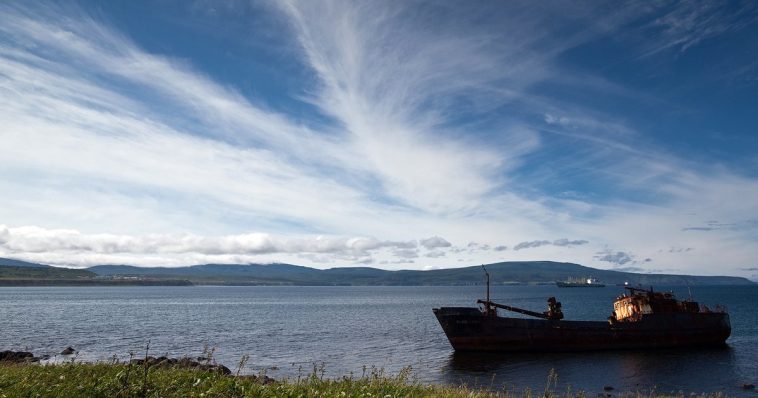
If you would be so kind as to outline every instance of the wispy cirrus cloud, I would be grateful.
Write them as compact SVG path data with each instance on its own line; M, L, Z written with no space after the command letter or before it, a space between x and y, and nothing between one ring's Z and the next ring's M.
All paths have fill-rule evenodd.
M738 5L726 3L710 2L694 2L680 1L674 3L676 7L670 7L666 13L653 21L647 28L659 31L660 39L655 41L655 45L646 51L647 56L669 49L684 52L703 41L731 31L742 29L747 25L756 22L755 15L756 8L754 3L744 2Z
M608 37L667 8L634 5L585 7L567 3L546 9L523 3L473 6L407 2L390 3L291 2L267 3L260 11L282 25L281 41L295 46L287 53L306 71L301 92L274 111L265 100L221 81L189 59L180 59L145 50L136 40L87 10L64 4L6 3L0 6L0 191L7 193L0 209L0 241L6 253L38 260L61 258L68 264L107 262L170 263L218 261L299 260L312 263L397 264L425 261L418 266L449 266L460 260L479 262L499 260L512 242L509 259L532 259L536 250L545 258L607 267L625 259L619 252L596 254L612 246L667 266L683 263L707 274L726 252L732 264L743 265L754 256L755 225L744 220L757 212L758 183L738 169L677 155L625 112L599 103L609 98L644 103L654 96L569 63L573 50ZM725 30L708 31L706 23L727 24L734 18L713 5L674 5L658 19L671 47L685 51ZM49 241L17 238L15 230L34 224L52 234ZM542 240L546 236L574 236L582 239ZM302 110L320 117L303 123ZM693 248L692 252L668 252L671 247ZM712 228L708 234L697 234L697 228ZM663 112L673 106L659 100Z
M362 155L382 182L386 196L435 213L457 211L477 205L479 198L498 187L497 175L518 165L518 156L533 149L539 143L535 133L526 129L512 130L495 143L497 150L474 140L464 139L461 131L450 125L450 120L461 116L450 111L465 112L461 105L464 100L476 101L480 98L497 99L501 79L521 87L540 77L540 67L514 58L506 68L502 64L514 49L498 45L498 41L479 32L465 29L462 23L442 29L431 19L422 22L409 18L418 15L402 2L391 8L377 3L304 2L281 2L282 10L290 20L308 64L317 74L320 83L313 96L313 103L345 128L348 146Z
M102 25L81 10L40 5L30 10L4 5L2 14L0 71L4 75L2 100L3 144L0 151L6 161L4 185L11 191L22 191L21 184L59 190L58 202L87 203L90 195L117 194L101 188L118 182L120 191L130 191L131 196L166 194L181 197L193 196L218 209L225 206L268 226L295 223L335 232L352 207L354 219L368 219L391 209L373 202L359 187L371 178L356 155L331 135L319 134L288 120L282 115L255 106L233 90L218 85L184 63L140 50L127 38ZM176 210L202 215L215 209L184 208ZM158 211L171 214L172 210L163 208ZM24 183L14 178L23 174ZM56 179L67 183L56 185Z
M433 134L431 128L444 125L451 115L442 116L448 104L428 107L430 100L443 93L482 93L475 87L505 77L490 59L487 72L464 83L450 78L481 63L470 59L441 71L435 69L448 54L468 47L479 61L492 56L488 43L477 49L469 46L481 38L474 32L462 39L452 36L436 43L431 36L389 55L377 51L385 41L354 51L369 54L365 61L410 55L418 48L433 52L414 56L415 68L398 75L404 78L384 88L378 76L398 73L388 61L373 69L348 71L360 80L331 84L343 76L315 62L325 49L311 49L311 64L325 87L315 95L321 109L334 116L341 126L325 126L326 134L289 121L287 117L252 104L233 89L220 86L184 62L143 51L129 39L77 8L54 5L38 5L27 8L11 4L3 6L0 70L5 75L2 118L4 125L2 154L5 160L3 189L36 198L35 217L22 209L30 205L22 201L8 202L5 221L17 225L55 220L56 225L76 224L93 231L106 220L124 230L150 231L193 230L198 223L214 231L230 230L219 214L233 211L237 231L243 221L253 221L256 229L284 230L293 225L305 231L325 231L336 234L357 231L382 235L394 233L391 225L418 219L410 224L431 224L423 213L452 214L480 206L480 198L499 185L503 166L536 145L535 135L522 129L514 131L513 144L498 150L463 139L451 128L448 135ZM346 62L353 56L340 33L330 37L331 24L317 19L329 41L309 42L305 34L300 41L305 45L335 46L345 58L335 57L334 62ZM389 27L375 25L376 32L362 31L361 15L350 15L350 6L340 18L356 33L369 36ZM87 208L99 209L83 219L75 214ZM340 108L334 104L365 104L357 108ZM448 245L447 241L428 241L429 246ZM167 206L166 197L181 206ZM350 95L360 95L361 101L351 101ZM512 195L509 201L517 204L521 200Z
M758 220L750 219L746 220L740 220L736 222L726 223L722 223L717 221L711 220L708 221L701 226L695 226L683 227L681 231L711 231L726 230L738 230L753 229L758 227Z

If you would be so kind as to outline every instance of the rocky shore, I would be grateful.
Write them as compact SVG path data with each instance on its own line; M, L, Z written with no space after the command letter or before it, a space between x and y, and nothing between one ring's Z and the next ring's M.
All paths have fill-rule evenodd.
M157 357L149 356L147 358L133 359L129 363L136 365L149 367L168 368L194 369L212 372L217 372L224 375L229 375L232 373L229 368L221 364L208 363L211 361L198 361L187 357L179 358L171 358L164 356Z
M339 392L355 387L353 382L368 383L366 387L385 389L389 387L404 390L416 390L422 386L412 383L408 384L407 374L389 378L375 375L355 380L351 377L330 381L317 374L315 370L313 375L295 383L286 379L278 381L265 375L245 375L235 374L227 367L214 361L208 357L189 358L191 357L172 358L165 356L147 356L143 358L133 358L125 362L93 363L68 361L61 363L45 362L51 359L49 355L35 356L32 352L6 350L0 352L0 370L7 373L9 369L4 366L15 368L29 368L31 372L46 372L45 369L51 369L51 372L61 372L61 368L65 369L94 370L107 373L116 369L116 377L126 385L129 373L136 371L145 377L143 384L147 382L147 374L157 373L163 377L174 377L178 375L196 374L201 377L212 377L223 384L224 379L236 386L240 383L252 383L259 386L276 385L283 385L296 390L305 385L310 393L314 390L307 385L314 382L338 385ZM443 391L445 396L458 397L517 397L519 394L508 394L502 395L481 390L468 390L464 387L430 386L419 389L420 396L435 396ZM607 384L598 396L613 397L615 388ZM61 351L60 356L71 358L78 351L70 346ZM740 386L743 391L755 391L755 384L745 383ZM637 393L618 395L641 398L648 395ZM80 373L76 373L78 378L87 377ZM57 376L62 381L66 376ZM665 395L660 396L681 396L681 395ZM120 377L126 374L126 380ZM318 385L319 390L325 385ZM348 384L342 387L339 383ZM118 369L124 370L119 374ZM0 392L3 387L0 383ZM191 378L196 381L201 379ZM95 379L100 380L98 375Z
M13 351L7 350L5 351L0 351L0 362L13 363L28 363L39 362L42 358L34 356L32 352L18 351Z
M271 383L275 381L274 379L264 375L232 375L232 371L228 367L214 362L209 358L201 358L193 359L188 357L172 358L165 356L153 357L155 356L148 356L144 358L135 358L128 361L128 365L140 366L148 369L152 368L171 369L181 369L202 371L216 373L227 376L251 379L264 384ZM0 351L0 363L23 364L38 363L51 358L47 355L36 357L32 352L7 350L5 351ZM77 351L71 347L66 347L60 354L64 356L68 356L76 353Z

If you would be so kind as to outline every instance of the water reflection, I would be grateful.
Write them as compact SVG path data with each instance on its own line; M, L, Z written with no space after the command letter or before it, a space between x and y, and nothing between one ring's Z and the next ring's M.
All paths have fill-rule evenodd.
M735 371L735 352L730 346L703 349L690 349L572 353L473 353L453 352L441 371L441 377L446 383L468 385L494 389L521 390L529 388L535 391L543 391L552 370L558 375L557 391L561 392L570 388L572 391L601 392L604 386L613 386L616 391L646 391L652 386L660 393L678 392L684 390L688 392L724 392L730 395L741 394L739 377Z

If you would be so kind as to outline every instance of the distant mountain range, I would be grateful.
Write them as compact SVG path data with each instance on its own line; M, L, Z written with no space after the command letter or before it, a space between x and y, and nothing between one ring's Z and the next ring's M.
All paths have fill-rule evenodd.
M159 267L138 267L126 265L100 265L81 270L67 269L9 259L0 258L0 283L23 279L40 279L51 283L57 280L70 282L74 279L79 284L163 284L254 285L438 285L472 285L483 284L485 279L481 266L423 271L404 270L390 271L367 267L334 268L323 270L288 264L207 264L173 268ZM576 264L545 261L505 262L486 265L493 284L531 284L550 283L571 278L594 277L607 284L656 285L734 285L755 284L746 278L726 276L701 276L662 274L643 274L596 269Z
M191 282L184 280L171 280L167 279L153 280L147 280L143 278L103 278L92 272L85 269L71 269L4 258L0 258L0 286L26 286L75 285L79 286L96 285L191 285Z
M50 266L46 265L28 262L19 260L4 258L0 258L0 266L26 267L37 268L50 268Z

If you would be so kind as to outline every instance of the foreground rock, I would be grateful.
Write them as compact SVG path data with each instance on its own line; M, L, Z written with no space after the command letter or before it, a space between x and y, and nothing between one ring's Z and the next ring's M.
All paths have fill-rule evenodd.
M157 357L149 356L145 359L132 359L130 363L136 365L152 367L167 368L193 369L213 372L217 372L224 375L232 375L231 370L225 366L220 364L210 364L208 359L204 359L204 363L186 357L178 359L164 356ZM254 375L242 375L240 376L234 376L242 379L251 380L259 383L266 384L275 382L275 379L262 375L258 376Z
M225 366L220 364L201 363L186 357L181 359L171 358L165 356L155 357L149 356L144 359L132 359L130 363L138 365L146 365L149 367L178 368L191 369L195 369L220 373L226 375L231 375L231 370Z
M259 383L264 384L268 384L276 382L276 380L270 377L263 375L242 375L238 376L234 376L239 379L250 380Z
M31 352L17 351L8 351L0 351L0 362L20 363L35 362L39 362L40 358L34 356Z
M216 372L223 375L232 375L231 370L224 365L212 363L207 359L201 362L185 357L180 359L163 356L157 357L149 356L144 359L132 359L129 364L151 367L167 368L190 369L213 372ZM49 354L42 357L36 357L30 352L5 350L7 351L0 351L0 363L35 363L49 359ZM276 382L274 379L264 375L259 376L253 375L236 375L241 379L251 380L265 384ZM71 355L77 351L68 346L60 355Z

